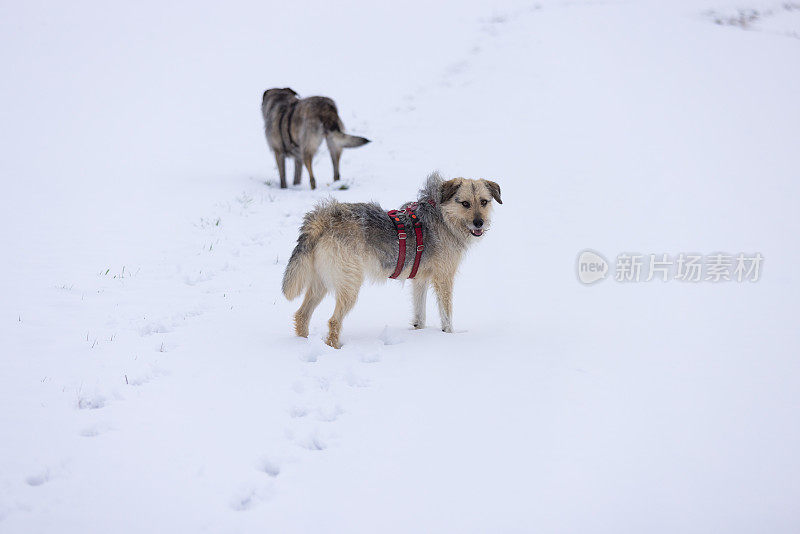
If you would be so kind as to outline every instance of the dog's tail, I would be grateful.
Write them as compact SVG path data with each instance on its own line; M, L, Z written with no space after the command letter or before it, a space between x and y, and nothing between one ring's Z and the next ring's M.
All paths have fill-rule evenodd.
M359 147L370 142L367 138L351 135L344 133L344 125L332 100L328 100L328 105L321 114L321 121L329 147L332 145L338 149Z
M323 119L323 125L327 140L338 148L353 148L361 146L370 142L370 140L363 137L351 135L344 133L344 126L341 120L336 113L334 107L334 113L326 115Z
M314 244L308 234L301 233L296 246L293 251L285 271L282 284L282 289L283 293L288 300L292 300L296 298L308 287L313 271L313 261L312 253Z
M313 261L313 254L314 248L325 226L318 216L319 208L306 214L297 242L286 268L283 279L282 286L283 293L288 300L292 300L298 297L311 283L315 277Z
M331 131L327 134L329 139L337 146L341 148L352 148L359 147L370 142L369 139L344 133L337 130L335 131Z

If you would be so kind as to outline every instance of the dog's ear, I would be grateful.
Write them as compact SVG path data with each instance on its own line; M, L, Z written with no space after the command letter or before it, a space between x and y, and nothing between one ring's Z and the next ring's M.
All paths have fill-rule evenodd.
M451 199L456 193L460 187L462 183L460 179L452 179L442 183L440 190L440 203L444 203Z
M493 198L500 204L502 204L500 186L496 182L483 179L483 181Z
M292 95L296 96L299 94L292 89L287 87L283 89L285 90L284 91L290 92Z

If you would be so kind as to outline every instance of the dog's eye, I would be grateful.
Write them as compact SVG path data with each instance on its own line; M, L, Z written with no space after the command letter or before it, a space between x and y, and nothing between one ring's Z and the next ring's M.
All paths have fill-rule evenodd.
M470 203L468 201L464 201L460 203L466 208L470 208Z
M480 202L481 206L484 207L487 205L488 201L486 199L482 199Z

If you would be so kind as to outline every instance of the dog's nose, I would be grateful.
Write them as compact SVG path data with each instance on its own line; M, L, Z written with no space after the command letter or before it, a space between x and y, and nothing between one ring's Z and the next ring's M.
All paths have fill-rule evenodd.
M484 222L483 219L477 218L473 220L473 225L477 228L481 228Z

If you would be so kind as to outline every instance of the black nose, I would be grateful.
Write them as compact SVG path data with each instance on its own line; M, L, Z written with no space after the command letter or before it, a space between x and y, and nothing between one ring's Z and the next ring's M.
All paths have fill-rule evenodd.
M473 223L476 228L481 228L484 222L483 219L477 218L473 220Z

